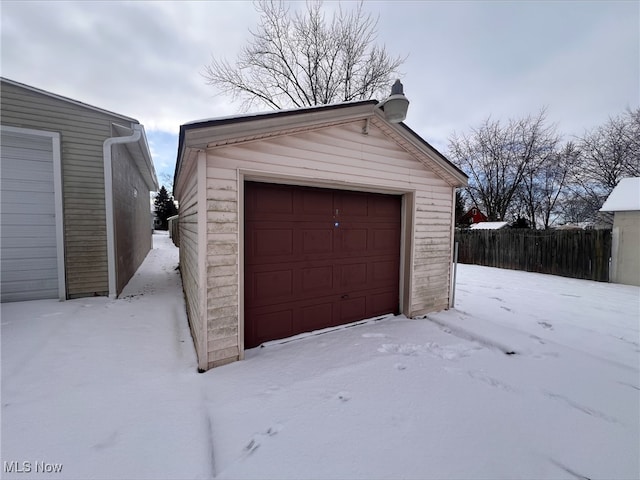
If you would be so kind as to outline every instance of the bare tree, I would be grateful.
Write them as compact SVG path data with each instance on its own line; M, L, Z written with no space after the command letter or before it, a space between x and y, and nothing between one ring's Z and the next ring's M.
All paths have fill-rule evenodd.
M585 205L577 210L584 212L591 212L582 220L593 219L612 190L622 178L640 176L640 108L633 110L629 109L623 114L609 119L605 124L586 133L583 137L579 139L577 144L581 152L580 168L576 169L572 178L573 202L582 201Z
M391 57L384 46L375 45L377 19L364 12L362 1L352 10L346 11L340 6L329 22L324 16L321 1L309 1L303 13L291 13L288 6L281 0L260 0L255 5L262 18L256 30L250 32L252 37L248 45L243 48L234 64L224 59L213 58L203 73L207 83L234 97L243 99L243 108L248 109L256 103L275 109L309 106L347 101L371 99L377 95L386 94L392 77L406 58Z
M518 120L509 120L506 125L488 119L478 128L472 129L470 134L458 136L455 132L449 141L449 156L457 165L469 175L469 184L466 191L473 203L484 209L489 221L504 221L507 215L513 213L514 202L526 175L536 175L541 165L548 160L555 150L558 140L554 127L545 125L545 113L543 109L536 117L529 116Z
M555 145L558 141L557 137L549 143L549 154L544 157L539 165L532 164L526 170L518 195L525 217L533 228L541 227L547 229L552 225L553 221L552 215L558 211L560 201L568 188L568 182L579 160L579 152L572 141L560 147Z

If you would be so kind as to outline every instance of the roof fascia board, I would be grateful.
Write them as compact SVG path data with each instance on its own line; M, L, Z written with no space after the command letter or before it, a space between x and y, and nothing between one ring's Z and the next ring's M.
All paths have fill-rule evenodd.
M225 145L278 135L282 132L289 133L293 130L300 131L331 125L350 122L371 117L375 104L371 102L363 105L355 105L340 109L321 109L296 113L276 115L270 115L263 118L259 117L249 117L244 121L199 126L198 124L187 125L185 129L185 147L194 148L204 148Z
M414 149L413 153L409 148L409 152L420 157L425 156L434 163L440 175L446 177L445 179L454 186L466 186L468 182L468 176L437 150L407 126L404 123L396 124L386 121L382 112L376 110L373 124L387 131L387 134L393 132L410 145ZM406 149L402 142L397 142ZM433 165L425 165L431 169Z

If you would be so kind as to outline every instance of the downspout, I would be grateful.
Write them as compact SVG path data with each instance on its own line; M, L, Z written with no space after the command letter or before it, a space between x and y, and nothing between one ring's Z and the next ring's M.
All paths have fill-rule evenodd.
M138 124L133 124L133 134L129 136L119 137L112 137L105 140L103 144L104 178L106 217L107 250L108 268L108 278L109 298L117 298L116 273L115 246L115 232L113 202L113 183L112 160L112 145L134 143L141 139L142 135L142 126Z

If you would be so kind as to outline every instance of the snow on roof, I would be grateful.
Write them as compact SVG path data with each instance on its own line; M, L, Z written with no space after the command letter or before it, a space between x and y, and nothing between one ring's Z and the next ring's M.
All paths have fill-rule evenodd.
M625 178L621 180L611 193L600 210L601 211L609 212L620 211L640 211L640 177L633 177L631 178Z
M500 229L507 226L509 222L502 221L504 222L479 222L471 225L469 229L476 230L480 230L485 229L483 230L496 229Z

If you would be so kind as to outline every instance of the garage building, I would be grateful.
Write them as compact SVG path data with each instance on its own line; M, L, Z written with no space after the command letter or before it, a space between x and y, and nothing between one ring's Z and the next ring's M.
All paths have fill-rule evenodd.
M451 268L456 187L466 186L467 176L403 123L391 123L373 100L192 122L181 126L173 194L179 202L180 264L190 324L201 371L244 358L244 350L275 339L391 313L402 313L411 318L448 307L451 290Z
M157 181L143 126L137 120L5 78L1 78L0 99L1 118L0 167L1 300L5 302L54 298L65 299L99 295L118 296L152 247L152 237L149 192L157 190Z

